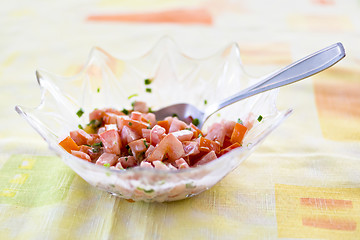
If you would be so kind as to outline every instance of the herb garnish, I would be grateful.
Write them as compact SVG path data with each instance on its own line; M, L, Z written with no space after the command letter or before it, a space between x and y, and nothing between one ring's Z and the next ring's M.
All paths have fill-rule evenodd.
M78 126L79 129L83 129L82 125L80 123Z
M192 120L192 123L196 126L198 126L200 122L198 118L196 118Z
M242 124L243 124L243 121L239 118L238 117L237 123Z
M131 95L127 98L130 99L134 97L138 96L138 93L137 95L136 93Z
M258 123L259 122L263 119L262 115L259 115L257 119Z
M150 88L146 88L146 92L151 93L152 91L152 89Z
M97 88L97 92L99 93L100 92L100 88Z
M151 84L152 80L150 79L145 79L144 81L145 85L147 85Z
M110 164L108 163L106 163L102 166L109 168L110 166Z
M82 108L81 108L76 112L78 113L76 113L79 118L84 114L84 112Z
M122 111L126 116L127 114L128 116L129 112L128 110L124 108Z

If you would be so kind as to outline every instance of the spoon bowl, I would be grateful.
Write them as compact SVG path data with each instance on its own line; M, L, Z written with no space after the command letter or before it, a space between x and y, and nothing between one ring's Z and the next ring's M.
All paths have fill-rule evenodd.
M293 83L311 76L332 66L343 58L345 57L345 51L343 45L340 43L336 43L325 48L307 56L281 69L268 77L249 87L217 103L215 103L207 107L204 112L203 112L193 105L184 103L176 104L165 107L155 112L156 118L159 120L163 119L168 116L176 116L180 119L188 123L193 122L197 127L201 129L205 122L212 114L229 105L241 100L266 91Z

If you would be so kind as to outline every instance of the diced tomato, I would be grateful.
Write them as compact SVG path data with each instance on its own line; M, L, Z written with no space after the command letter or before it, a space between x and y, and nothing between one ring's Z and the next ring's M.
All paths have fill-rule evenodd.
M231 151L231 150L235 149L239 147L241 147L241 145L237 142L235 142L235 143L226 148L221 150L219 154L219 157Z
M205 152L215 151L216 153L220 152L220 144L218 142L207 139L203 137L200 137L199 140L199 150Z
M238 142L241 146L245 133L246 135L247 129L244 125L243 125L239 123L236 123L230 140L233 143Z
M176 160L184 156L185 154L182 144L174 135L170 134L167 135L167 136L162 139L160 143L156 146L154 150L151 154L146 160L152 162L158 160L162 161L161 160L165 157L163 156L167 155L169 160Z
M111 166L115 165L118 161L118 156L116 154L106 153L106 152L104 153L100 156L96 162L96 165L101 165L103 166L105 164L109 164L109 166Z
M79 149L79 147L75 142L70 136L68 136L65 138L61 141L60 141L59 145L64 148L67 152L71 153L71 149L72 150L78 151Z
M89 144L89 142L91 142L93 140L91 135L87 133L83 130L81 129L77 129L79 130L72 131L70 132L70 136L76 143L76 144L80 146L81 145Z
M166 130L166 133L170 132L169 131L170 126L170 122L166 120L160 120L162 121L158 121L157 124L158 125L162 127Z
M205 164L216 159L217 159L217 157L215 151L210 151L210 152L203 156L199 161L194 164L194 166L204 165Z
M170 133L173 134L178 140L182 142L185 141L189 141L191 140L193 136L193 132L189 130L182 130L174 132Z
M71 154L79 158L80 158L89 162L91 162L91 159L89 155L81 151L71 150Z
M104 132L99 135L100 138L103 145L104 145L105 151L105 152L115 154L120 154L121 143L120 138L118 131L117 131L113 129Z

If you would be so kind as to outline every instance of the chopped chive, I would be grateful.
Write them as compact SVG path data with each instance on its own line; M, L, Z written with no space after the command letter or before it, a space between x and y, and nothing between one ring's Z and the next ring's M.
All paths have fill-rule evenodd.
M132 122L129 122L128 125L131 126L132 126Z
M192 128L190 126L189 128L185 128L185 130L193 131L192 130Z
M95 147L99 147L97 146L103 147L103 143L101 142L97 142L99 143L95 143L91 146Z
M84 112L82 108L81 108L76 112L78 113L76 113L79 118L84 114Z
M202 135L203 134L199 133L198 138L202 137Z
M134 100L131 104L132 107L134 108L136 100L135 102Z
M200 122L198 118L196 118L192 120L192 123L196 126L198 126Z
M222 115L219 113L218 112L217 117L220 117Z
M148 110L149 113L153 113L153 111L151 107L149 107Z
M125 157L125 161L128 161L128 157Z
M82 125L80 123L78 126L79 129L83 129Z
M100 92L100 88L97 88L97 92L99 93Z
M110 164L108 163L106 163L102 166L109 168L110 166Z
M205 98L204 102L205 106L207 104L207 100Z
M151 84L152 80L150 79L145 79L144 81L145 85L147 85Z
M257 118L258 123L259 122L263 119L262 115L258 115L260 116Z
M127 98L130 99L134 97L138 96L138 93L137 95L136 93L131 95Z
M243 124L243 121L239 118L238 117L237 123L242 124Z
M151 129L151 126L147 126L147 129Z
M145 147L148 148L149 147L146 141L147 140L143 140Z
M151 93L152 91L152 89L150 88L146 88L146 92Z
M178 117L178 116L175 112L174 114L173 112L172 117Z
M126 116L127 114L128 116L129 112L128 110L124 108L122 111Z

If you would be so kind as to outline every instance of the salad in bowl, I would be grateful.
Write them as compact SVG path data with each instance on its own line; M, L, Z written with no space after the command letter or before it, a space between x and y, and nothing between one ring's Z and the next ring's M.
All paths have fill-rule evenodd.
M197 126L196 119L182 121L177 118L176 113L163 119L157 119L152 111L176 103L190 103L201 109L234 93L256 81L245 73L241 63L239 50L237 44L232 44L212 55L199 59L191 58L180 51L172 39L165 37L146 53L138 58L128 59L116 58L100 48L93 48L87 63L79 74L69 77L63 77L39 69L36 74L42 93L42 99L40 105L34 109L16 105L16 110L44 139L52 150L72 169L89 184L119 197L135 201L171 201L183 199L196 195L210 188L242 163L271 132L291 113L291 109L280 111L276 108L277 90L272 90L235 103L213 115L200 130Z

